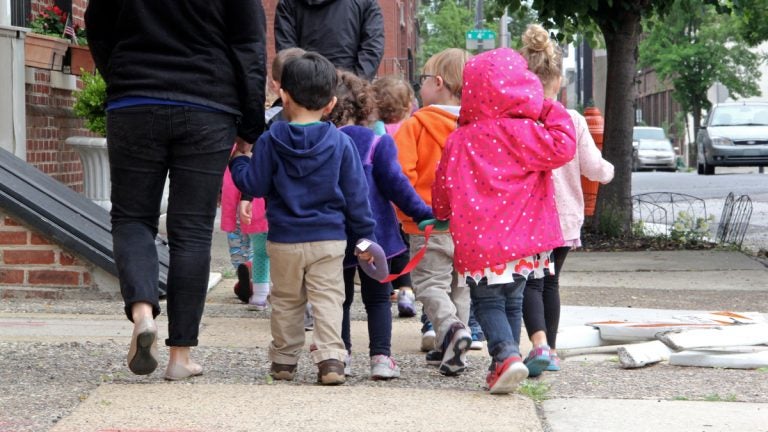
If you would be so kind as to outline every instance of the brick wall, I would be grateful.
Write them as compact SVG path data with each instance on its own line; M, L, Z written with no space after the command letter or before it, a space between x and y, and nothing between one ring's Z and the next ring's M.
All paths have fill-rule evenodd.
M39 298L54 299L72 296L81 297L84 290L97 291L92 274L92 265L88 264L73 254L61 248L39 233L23 225L5 213L0 212L0 298Z
M83 193L83 171L79 157L71 147L64 144L64 140L71 136L94 136L83 127L83 120L76 117L72 109L75 98L72 91L82 87L80 80L70 75L59 72L27 67L27 77L25 86L27 127L27 162L76 191ZM83 15L87 0L74 0L73 5L73 15L75 24L83 25ZM33 15L42 8L54 4L53 0L33 0L31 5Z

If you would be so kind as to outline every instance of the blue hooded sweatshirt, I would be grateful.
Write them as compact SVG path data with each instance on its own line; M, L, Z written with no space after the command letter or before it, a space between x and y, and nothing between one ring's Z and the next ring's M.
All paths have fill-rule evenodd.
M350 138L341 132L330 122L315 123L308 125L297 125L286 122L277 122L255 142L251 159L240 157L233 159L230 164L233 181L242 192L265 199L267 220L269 225L268 240L281 243L297 243L332 240L347 240L347 230L353 242L362 237L376 242L374 233L375 223L368 200L368 189L360 158Z

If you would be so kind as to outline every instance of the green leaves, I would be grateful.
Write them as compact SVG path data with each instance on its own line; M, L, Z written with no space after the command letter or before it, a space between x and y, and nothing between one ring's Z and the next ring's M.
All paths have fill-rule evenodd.
M678 101L685 112L694 114L698 111L707 109L711 106L707 96L708 89L718 82L724 85L733 97L747 97L759 94L758 86L760 57L748 49L748 45L741 36L739 29L744 20L731 13L720 13L718 6L703 0L676 0L666 16L656 16L646 20L645 26L648 30L647 37L640 43L639 65L655 69L661 79L671 83L674 90L673 97ZM748 3L753 0L744 0Z
M77 93L75 103L73 108L76 115L85 119L85 125L87 129L102 136L106 136L106 114L105 110L106 92L106 84L102 77L97 72L93 74L86 72L81 77L83 84L83 89Z

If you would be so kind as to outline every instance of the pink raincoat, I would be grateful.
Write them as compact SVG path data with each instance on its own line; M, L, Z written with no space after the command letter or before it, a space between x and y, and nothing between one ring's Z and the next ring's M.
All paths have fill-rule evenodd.
M537 76L528 70L526 61L515 50L502 48L480 54L467 61L463 75L464 83L458 128L449 136L438 167L432 193L434 214L437 219L450 219L450 229L455 246L454 265L460 273L481 273L485 268L501 273L510 262L561 246L563 242L555 201L551 171L573 159L576 148L575 133L571 117L560 103L544 98L541 84Z
M232 180L228 166L225 171L222 186L221 209L221 230L225 232L233 232L237 229L238 215L238 207L241 197L241 193L237 188ZM268 232L268 227L265 212L265 201L261 198L254 198L252 201L252 219L250 224L242 224L240 228L242 234L250 234Z

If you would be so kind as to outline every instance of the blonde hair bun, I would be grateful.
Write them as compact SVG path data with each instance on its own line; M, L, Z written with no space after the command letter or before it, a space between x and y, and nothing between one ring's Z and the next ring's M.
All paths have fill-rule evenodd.
M538 24L529 24L526 29L522 37L523 45L530 50L538 52L545 51L548 56L552 56L554 53L554 45L546 29Z

